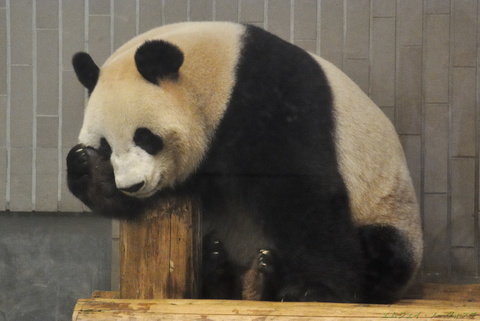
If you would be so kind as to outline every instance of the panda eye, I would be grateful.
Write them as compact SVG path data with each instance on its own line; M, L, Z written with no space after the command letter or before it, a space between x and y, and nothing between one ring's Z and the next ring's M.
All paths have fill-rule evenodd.
M156 154L163 149L163 141L161 137L153 133L147 128L139 128L135 131L133 139L136 145L143 149L148 153L152 155Z
M98 153L103 157L108 159L111 157L112 151L111 147L105 138L101 138L100 142L100 146L98 149Z

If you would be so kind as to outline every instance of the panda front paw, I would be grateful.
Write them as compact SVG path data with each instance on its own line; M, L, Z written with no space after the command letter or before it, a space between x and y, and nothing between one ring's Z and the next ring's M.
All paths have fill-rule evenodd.
M91 173L90 157L88 153L88 150L86 146L82 144L78 144L72 148L68 154L66 161L67 161L67 166L68 176L73 178L74 177L80 177L92 174Z
M98 152L92 148L86 146L82 144L78 144L69 151L66 161L67 165L67 180L68 186L73 195L74 195L88 206L91 206L89 194L92 189L94 178L94 163L98 160L99 156Z

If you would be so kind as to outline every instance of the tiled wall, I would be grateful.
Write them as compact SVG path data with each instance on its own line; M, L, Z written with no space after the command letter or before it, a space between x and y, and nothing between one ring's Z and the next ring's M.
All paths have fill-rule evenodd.
M429 280L478 281L480 248L479 217L479 153L478 108L479 20L480 0L155 0L0 0L0 210L23 211L81 211L82 207L68 192L65 185L64 160L67 151L75 142L80 127L85 94L75 78L70 62L72 54L79 50L88 50L97 62L101 62L118 46L138 33L162 24L188 20L229 20L247 22L261 26L302 47L320 54L344 70L378 103L395 124L404 146L422 209L426 241L425 274Z

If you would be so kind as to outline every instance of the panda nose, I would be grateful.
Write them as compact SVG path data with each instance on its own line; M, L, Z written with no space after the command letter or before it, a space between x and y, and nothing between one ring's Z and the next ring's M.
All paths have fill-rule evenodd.
M134 193L139 191L144 185L145 184L143 180L142 182L135 184L129 187L124 188L120 188L120 190L129 193Z

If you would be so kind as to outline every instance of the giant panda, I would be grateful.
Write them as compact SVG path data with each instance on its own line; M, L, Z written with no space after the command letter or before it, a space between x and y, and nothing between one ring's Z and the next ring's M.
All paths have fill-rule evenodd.
M136 220L168 195L191 195L200 199L203 213L203 298L244 299L245 277L255 269L263 281L254 298L261 300L387 303L400 299L418 270L422 254L422 238L418 206L402 148L393 126L378 107L343 73L330 63L258 27L226 22L186 22L159 27L133 38L112 54L100 69L87 53L79 52L73 58L73 66L79 80L88 90L89 97L78 142L67 155L68 185L72 193L94 211L104 215L127 220Z

